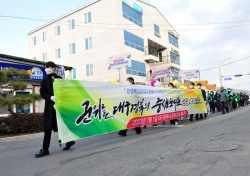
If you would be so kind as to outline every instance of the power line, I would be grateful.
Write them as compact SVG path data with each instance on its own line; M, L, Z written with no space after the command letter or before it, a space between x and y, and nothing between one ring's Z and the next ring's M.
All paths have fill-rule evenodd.
M43 19L29 18L25 17L13 16L8 16L0 15L0 18L9 18L25 20L43 22L48 22L53 20ZM228 26L211 28L210 29L218 30L217 29L237 28L238 27L246 27L250 26L250 24L242 24L244 25ZM113 29L117 29L117 27L112 28L110 27L103 27L85 26L87 25L83 22L75 22L76 26L87 27L98 28ZM124 25L128 26L133 25L134 27L134 24L110 23L95 23L91 22L90 24L97 25ZM203 29L195 28L191 28L193 29L176 29L179 31L193 31L208 30L204 28ZM235 22L228 22L214 23L210 23L206 25L216 24L236 23L249 22L250 22L250 21L237 21ZM54 23L68 23L68 21L57 20L59 21L57 22L55 21ZM161 31L173 31L175 30L165 29L161 29ZM206 24L185 24L188 25L204 25ZM152 24L143 24L143 26L152 26ZM140 30L138 29L132 29L126 28L129 30ZM171 27L171 25L164 25L166 24L160 26L167 26ZM144 30L146 29L141 29ZM84 25L81 25L82 24Z
M246 60L248 58L250 58L250 56L246 56L248 57L245 57L241 59L227 63L220 66L221 67L233 64L234 63L241 62L239 61ZM202 71L208 71L214 69L219 68L219 66L214 66L216 67L213 67L205 69L199 70Z

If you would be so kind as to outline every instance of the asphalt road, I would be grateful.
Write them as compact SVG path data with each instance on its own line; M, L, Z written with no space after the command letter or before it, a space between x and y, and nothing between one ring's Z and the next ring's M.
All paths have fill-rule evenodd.
M36 159L34 155L41 147L43 135L39 134L19 137L0 139L0 175L3 176L86 176L250 176L250 107L246 107L224 115L218 113L210 115L207 119L191 122L184 120L179 127L175 127L168 125L160 125L144 129L142 134L136 135L134 130L129 130L127 137L121 137L116 134L111 134L98 136L80 140L73 147L70 151L62 151L58 144L56 135L54 135L51 142L50 155L45 157Z

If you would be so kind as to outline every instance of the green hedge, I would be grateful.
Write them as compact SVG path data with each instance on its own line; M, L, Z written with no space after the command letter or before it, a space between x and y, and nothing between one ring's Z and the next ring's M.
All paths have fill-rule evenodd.
M17 116L19 117L14 119L10 116L6 117L0 117L0 136L9 135L14 134L14 131L16 131L15 135L16 134L22 134L33 133L42 132L43 130L43 114L41 113L34 113L32 114L21 114ZM16 130L13 129L15 128Z

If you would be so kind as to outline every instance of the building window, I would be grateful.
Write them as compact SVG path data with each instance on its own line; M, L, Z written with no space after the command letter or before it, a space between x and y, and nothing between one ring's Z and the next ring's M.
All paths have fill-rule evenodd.
M76 74L77 76L76 69L76 68L73 68L73 79L76 79Z
M34 37L32 37L32 44L35 46L37 44L36 40L36 36Z
M36 60L36 57L33 57L32 60Z
M126 45L141 51L144 51L144 40L141 38L125 30L124 31L124 39L125 45Z
M175 80L179 80L179 72L173 71L172 69L171 73L172 71L172 79Z
M69 53L71 54L75 54L76 52L76 48L75 43L71 43L73 44L69 44Z
M73 19L69 21L69 30L71 30L75 29L75 20Z
M154 34L159 37L160 37L160 29L158 25L154 24Z
M60 59L61 57L61 52L60 48L59 48L55 50L55 57L56 59Z
M88 77L93 76L93 64L86 64L86 76Z
M47 53L43 53L43 62L47 62Z
M55 36L59 36L61 32L60 33L61 29L60 31L60 25L59 25L55 27Z
M180 65L180 60L179 55L175 54L177 53L171 52L170 51L170 55L171 63L176 63L174 64Z
M142 22L142 14L141 14L129 6L125 3L123 1L122 5L123 17L127 19L137 25L141 27L143 27Z
M85 38L85 50L88 50L92 48L92 37L88 37L90 38Z
M175 46L178 47L178 38L173 35L174 34L168 33L169 39L169 43L170 43Z
M132 66L127 68L126 69L126 73L129 74L133 75L138 76L146 77L146 67L145 63L140 62L133 60L132 61Z
M86 12L88 13L84 13L84 22L85 24L93 22L92 21L92 13L90 12Z
M47 39L47 31L43 31L45 32L42 32L42 42L45 42Z

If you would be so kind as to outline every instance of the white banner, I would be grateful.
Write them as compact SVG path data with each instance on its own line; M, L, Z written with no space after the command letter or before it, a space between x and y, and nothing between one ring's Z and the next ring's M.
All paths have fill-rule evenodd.
M155 68L152 70L152 74L154 79L166 77L170 77L171 76L171 72L170 68L166 67L161 67L159 68Z
M198 69L193 69L195 70L181 70L179 73L180 77L179 75L180 79L188 79L199 78L199 74L200 74Z
M125 54L123 55L113 56L109 58L108 63L108 68L109 70L114 69L129 67L131 67L131 54Z

